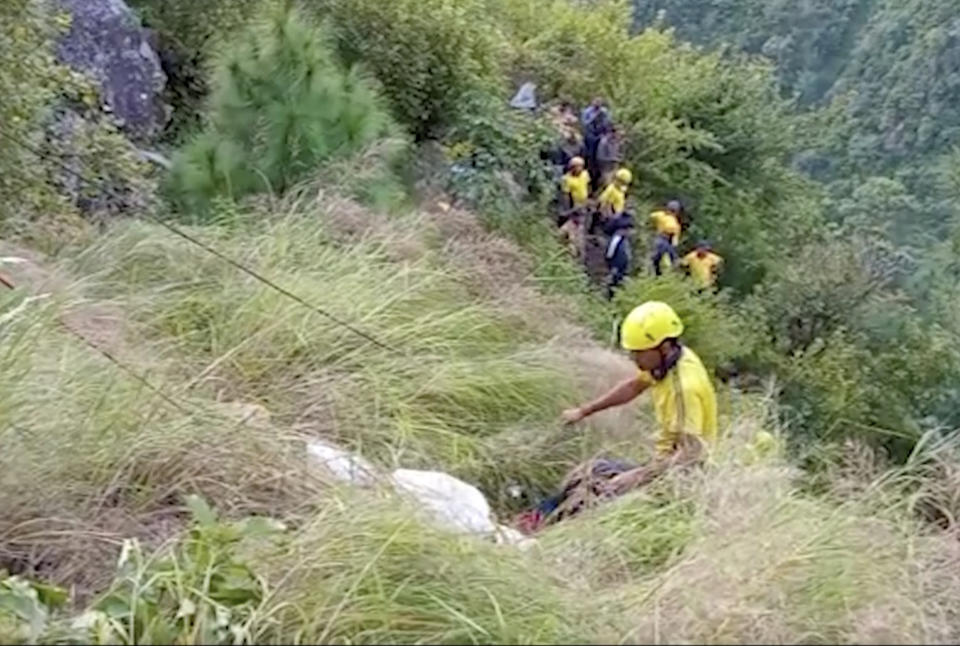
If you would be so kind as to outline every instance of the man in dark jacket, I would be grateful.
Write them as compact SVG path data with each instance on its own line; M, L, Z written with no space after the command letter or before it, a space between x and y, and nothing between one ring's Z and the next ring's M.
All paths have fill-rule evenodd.
M612 180L613 173L620 165L622 161L621 146L621 137L619 129L615 125L611 125L607 132L600 138L597 148L597 167L600 174L600 186L606 187Z
M635 226L632 213L625 213L608 221L604 226L604 231L609 237L605 257L609 271L607 287L607 298L612 300L614 292L622 283L628 273L631 256L630 239Z
M611 129L612 123L606 111L600 111L584 128L584 150L586 157L587 169L591 177L592 188L595 192L601 188L600 172L597 154L600 141Z
M581 112L581 126L585 131L591 123L599 114L604 114L609 118L609 112L602 97L595 97L587 107Z

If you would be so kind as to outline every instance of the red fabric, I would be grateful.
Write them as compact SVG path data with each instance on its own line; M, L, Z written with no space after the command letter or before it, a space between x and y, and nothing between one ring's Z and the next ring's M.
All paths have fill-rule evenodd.
M515 518L514 523L515 528L522 533L529 536L537 532L542 527L544 519L541 510L533 509L521 513Z

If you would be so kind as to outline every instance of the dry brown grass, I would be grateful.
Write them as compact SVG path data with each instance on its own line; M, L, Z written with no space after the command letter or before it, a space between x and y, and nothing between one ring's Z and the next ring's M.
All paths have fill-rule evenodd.
M871 456L854 450L832 496L815 498L797 488L797 472L778 456L757 461L744 446L770 422L768 401L721 389L725 438L705 471L670 475L653 487L583 515L543 535L537 548L522 553L425 529L393 497L354 495L332 487L306 461L304 441L317 435L358 448L380 464L445 469L480 485L497 508L505 483L550 487L571 465L602 450L616 456L641 457L652 422L644 407L605 412L584 429L561 429L556 420L561 409L608 387L634 370L625 358L592 342L570 319L564 303L539 296L522 253L455 210L405 217L372 213L331 196L316 203L301 197L269 208L286 214L217 240L217 244L397 346L385 353L209 262L148 226L123 227L59 271L94 272L95 279L67 280L75 300L94 313L104 304L124 312L124 339L150 380L177 394L189 412L170 409L55 325L69 303L33 302L2 326L0 408L5 414L0 470L0 566L73 586L80 601L107 585L121 538L135 536L156 547L183 531L185 494L201 494L228 517L259 513L281 518L293 529L289 545L255 560L276 591L274 617L258 628L264 641L317 640L362 635L364 640L662 642L947 642L959 638L960 554L954 535L918 522L915 510L935 508L941 518L956 518L956 457L944 445L898 474L878 472ZM12 311L24 295L6 294L5 308Z
M120 224L114 233L57 266L22 248L14 251L30 259L15 275L26 291L57 288L57 299L31 307L11 326L12 341L4 347L8 382L5 399L7 438L0 466L0 566L75 586L81 599L104 586L121 539L132 536L156 546L183 528L183 495L200 492L230 516L265 513L294 520L310 515L323 484L304 462L303 439L321 436L368 448L377 459L478 474L504 465L499 457L510 453L514 470L542 450L551 455L549 468L558 470L582 448L575 436L555 450L549 429L563 405L574 403L564 371L591 389L623 361L591 345L585 332L566 322L563 309L543 300L526 281L528 266L519 249L486 233L464 212L398 217L359 208L355 203L327 193L300 194L282 202L261 198L261 208L287 215L263 224L266 233L237 254L287 283L342 312L377 302L400 344L414 340L413 355L384 356L368 346L340 352L336 344L357 345L346 333L271 295L151 226ZM172 409L55 324L62 317L182 402L187 411ZM482 427L484 400L496 408L504 395L525 419ZM446 426L457 417L457 401L474 408L457 422L490 435L472 438ZM466 323L472 356L447 358ZM633 426L630 414L600 417L597 429ZM531 387L539 403L529 405L509 389ZM365 283L389 276L406 294ZM335 260L336 265L311 264L310 245L326 254L315 263ZM200 333L222 341L212 350L194 339ZM486 328L498 334L489 351L482 350ZM371 278L355 274L373 262ZM471 366L487 365L491 374L474 373ZM436 381L445 370L451 383Z

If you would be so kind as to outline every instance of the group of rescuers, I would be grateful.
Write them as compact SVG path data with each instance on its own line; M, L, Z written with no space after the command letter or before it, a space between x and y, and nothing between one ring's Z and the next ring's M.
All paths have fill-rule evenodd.
M577 117L566 103L555 116L563 132L564 141L551 156L554 165L561 169L558 223L561 236L567 244L571 254L579 258L584 256L587 237L602 234L605 238L605 259L608 271L607 295L610 299L629 272L631 259L630 242L635 229L634 217L627 207L627 195L633 179L632 171L622 165L620 131L612 120L603 99L597 98ZM685 224L684 208L679 200L669 200L664 207L651 213L649 222L654 232L650 262L654 274L658 276L673 269L683 270L704 290L714 289L723 261L709 241L701 240L682 258L678 251Z
M614 496L644 485L674 466L690 466L701 462L716 439L718 430L716 395L711 378L697 354L682 343L683 322L669 304L649 300L630 311L620 325L620 343L638 369L636 373L599 398L562 412L563 423L571 426L601 411L629 403L646 391L650 392L659 430L656 440L654 460L644 466L632 467L604 481L602 493ZM633 227L630 216L625 210L626 195L633 176L609 151L619 143L606 141L604 137L618 137L602 101L596 100L580 115L579 122L584 134L583 153L570 155L561 183L566 212L562 224L574 237L587 234L597 225L609 239L606 256L611 272L607 288L613 290L622 281L627 269L617 263L618 248ZM714 288L721 260L705 242L699 244L678 262L677 248L681 232L682 209L678 202L672 201L649 217L655 233L651 263L657 276L671 265L685 267L703 290ZM590 177L600 177L596 183Z

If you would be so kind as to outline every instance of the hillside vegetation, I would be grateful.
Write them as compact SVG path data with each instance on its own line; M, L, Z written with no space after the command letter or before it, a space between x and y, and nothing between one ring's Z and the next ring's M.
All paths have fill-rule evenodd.
M710 48L723 45L772 60L785 95L795 96L802 106L830 106L828 113L812 119L809 130L810 139L797 158L802 167L831 184L831 193L842 208L847 201L863 204L859 212L870 215L871 225L885 227L896 243L924 249L948 233L952 225L951 195L944 193L942 179L944 159L960 144L957 116L952 107L960 96L960 42L954 4L948 1L828 0L800 3L747 0L704 2L680 0L634 0L636 28L672 25L680 36Z
M4 359L3 558L8 565L72 587L74 599L88 609L81 620L49 620L40 634L19 626L8 637L115 642L454 642L845 641L948 641L957 638L949 609L957 592L957 548L952 538L924 529L916 509L949 509L949 483L938 484L949 453L924 454L903 471L883 477L867 455L849 455L830 477L831 493L818 498L799 491L800 475L775 455L757 461L746 445L760 425L773 423L762 400L730 391L722 396L725 446L704 473L676 477L544 535L536 547L523 552L435 530L387 494L344 490L307 462L303 443L320 436L359 450L382 465L441 467L482 487L502 515L511 509L505 485L520 482L534 491L548 491L568 466L599 451L642 459L650 415L608 414L582 435L561 432L552 420L577 386L598 389L629 370L620 359L590 342L585 331L564 321L570 311L537 295L521 251L479 229L466 215L416 216L391 221L324 192L311 191L290 201L242 212L232 227L196 233L305 295L345 314L391 346L385 352L238 274L157 227L136 223L117 225L106 239L63 256L52 301L28 301L23 290L7 295ZM57 326L63 316L176 398L172 407ZM229 518L220 522L202 503L179 504L199 494ZM232 521L249 516L277 518L285 528ZM466 253L476 260L466 272L452 262Z
M811 120L831 118L830 110L799 113L766 61L699 50L659 28L635 34L629 3L552 0L309 0L265 3L212 0L132 2L164 48L173 118L154 145L171 157L170 170L148 166L101 104L94 81L59 64L54 44L70 21L43 0L13 0L0 7L0 120L5 125L0 153L0 274L13 288L0 290L0 643L640 643L683 642L950 643L957 640L960 549L956 540L960 456L951 434L960 413L956 241L945 235L920 263L861 204L835 203L829 188L791 164L805 148ZM532 500L551 493L572 466L601 454L643 461L651 455L655 424L648 402L599 415L584 429L563 428L558 413L636 370L616 349L616 324L628 310L649 298L670 302L686 322L685 340L716 374L722 438L703 469L677 473L544 532L524 546L447 532L386 487L348 488L309 458L306 443L319 438L362 454L384 471L400 467L445 471L479 487L503 524ZM632 200L639 213L679 194L693 214L690 237L709 236L729 262L719 294L701 294L679 275L654 278L641 262L614 300L607 301L555 239L547 215L553 186L539 153L558 137L546 118L505 107L517 81L536 80L541 98L584 102L602 93L626 135L626 164L636 171ZM959 195L958 164L944 162L945 209ZM755 440L762 429L776 438L765 450Z

